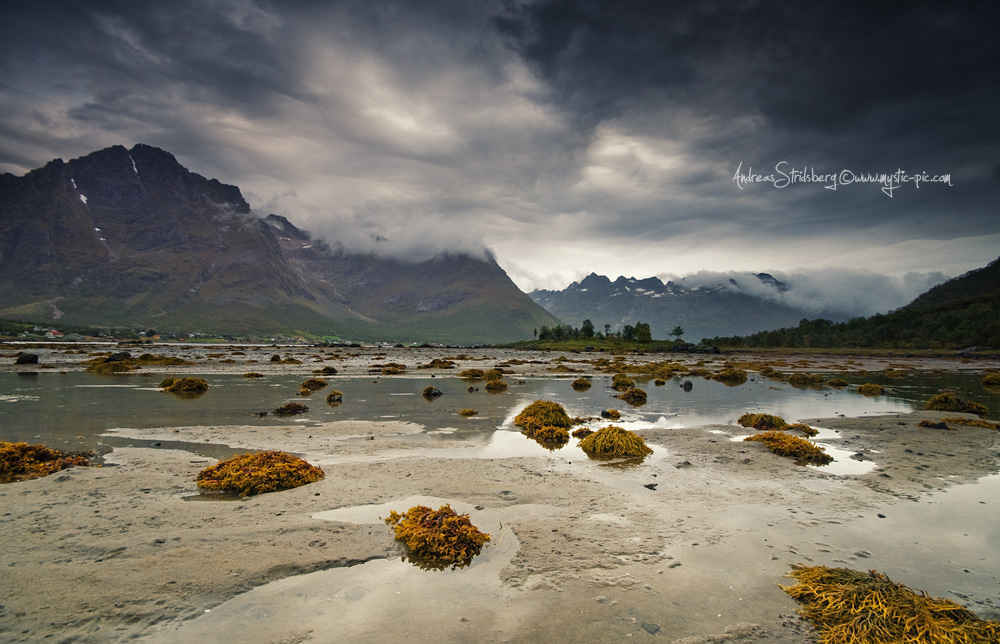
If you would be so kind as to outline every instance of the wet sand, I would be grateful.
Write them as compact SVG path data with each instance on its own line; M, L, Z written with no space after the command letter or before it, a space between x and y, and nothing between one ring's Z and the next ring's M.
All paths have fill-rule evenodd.
M0 486L0 513L4 538L0 639L7 641L213 641L238 637L249 642L411 641L606 641L633 638L673 642L808 642L810 628L795 617L796 605L777 587L793 562L880 569L899 581L964 604L986 618L1000 618L1000 527L995 520L1000 489L1000 432L956 425L954 431L920 428L919 420L953 414L914 412L852 418L811 419L810 424L831 430L821 441L876 464L866 475L838 476L820 468L797 466L756 444L731 440L748 432L734 425L642 429L655 454L639 466L615 469L588 460L575 444L547 454L490 452L490 439L431 434L412 422L340 421L309 424L120 428L110 433L146 446L145 440L293 451L324 467L326 479L301 488L239 500L191 501L196 473L214 459L177 449L116 447L102 468L74 468L46 478ZM495 537L471 567L457 571L426 572L404 563L388 528L376 520L385 506L404 511L415 495L452 503ZM547 365L528 364L516 368L543 372Z

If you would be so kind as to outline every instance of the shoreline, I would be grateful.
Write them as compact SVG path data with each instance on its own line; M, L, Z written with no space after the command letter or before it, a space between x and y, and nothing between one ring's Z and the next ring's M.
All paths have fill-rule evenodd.
M270 606L284 641L324 640L336 633L338 610L353 606L336 592L337 584L371 562L396 560L400 552L385 526L324 521L313 515L339 508L391 502L416 494L448 499L505 515L519 544L509 563L497 572L494 601L437 607L444 615L413 605L387 606L349 634L359 641L376 641L403 634L393 622L434 618L441 627L409 638L462 641L477 632L487 641L573 641L630 635L688 642L727 631L733 641L801 642L810 628L792 616L797 606L775 587L791 563L808 562L883 569L895 578L899 567L890 549L852 544L854 523L895 521L923 511L923 502L998 472L998 432L964 426L948 432L917 428L919 420L940 414L916 412L857 418L827 418L813 423L839 431L844 448L876 455L878 466L871 474L848 478L794 465L756 445L728 440L746 430L729 426L639 430L663 456L630 470L592 466L572 444L555 458L439 458L433 453L470 442L432 436L404 423L343 421L302 428L221 427L136 430L130 436L180 433L187 442L214 442L225 432L230 447L285 449L318 458L333 457L324 480L301 488L235 501L189 503L181 497L195 493L194 476L213 460L182 451L136 447L114 448L106 468L74 468L46 478L0 487L0 508L7 537L8 579L0 632L11 641L35 641L50 635L97 642L147 636L159 641L182 640L196 633L223 633L228 623L212 614L244 615L254 594L268 595L273 581L289 592L328 593L329 612L301 619L279 592ZM981 564L947 580L927 578L929 593L954 599L987 617L1000 615L1000 598L983 590L997 586L1000 565ZM550 508L542 513L521 512L521 506ZM394 450L402 453L382 460L377 454ZM262 635L247 641L280 641Z

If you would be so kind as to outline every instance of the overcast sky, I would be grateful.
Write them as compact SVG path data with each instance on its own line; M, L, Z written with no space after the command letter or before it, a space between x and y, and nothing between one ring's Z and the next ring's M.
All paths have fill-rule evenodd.
M1000 253L1000 91L997 86L998 11L992 2L973 12L944 4L881 9L840 3L664 2L253 2L6 2L0 10L0 170L21 174L56 157L72 158L109 145L142 142L166 148L191 170L240 186L257 213L277 212L328 240L368 249L379 234L382 251L420 257L445 249L491 249L521 288L561 287L591 271L640 276L735 270L857 269L900 275L909 271L955 273L986 264ZM901 185L889 199L877 186L736 185L737 166L766 175L780 162L822 173L903 171L951 175L951 184Z

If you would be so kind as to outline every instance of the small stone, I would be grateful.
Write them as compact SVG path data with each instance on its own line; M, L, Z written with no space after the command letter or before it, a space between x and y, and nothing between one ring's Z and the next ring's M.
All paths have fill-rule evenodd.
M647 483L649 484L644 484L644 487L650 490L656 490L656 489L658 485L657 483Z
M656 624L648 623L643 622L641 625L642 629L651 635L655 635L657 633L661 630L660 626Z

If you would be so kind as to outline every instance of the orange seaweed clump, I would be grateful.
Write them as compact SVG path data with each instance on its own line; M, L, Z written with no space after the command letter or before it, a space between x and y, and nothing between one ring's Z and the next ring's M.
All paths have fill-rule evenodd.
M738 423L744 427L752 427L759 430L780 430L787 427L786 421L782 418L775 415L759 413L748 413L743 415L738 419Z
M591 388L592 384L590 379L585 377L581 377L572 381L571 386L574 390L581 391L589 390Z
M586 428L578 428L572 432L572 437L581 439L584 438L594 433L592 429Z
M617 396L617 397L634 406L640 406L646 403L647 399L647 395L645 391L636 387L632 387L627 390Z
M569 441L569 435L568 430L562 427L550 426L542 426L527 435L544 447L551 450L559 449Z
M979 403L962 399L955 392L945 391L933 396L925 402L924 409L931 410L971 413L981 416L985 416L987 412L986 407Z
M646 444L643 438L634 433L617 426L610 425L583 438L579 444L586 454L592 458L602 459L617 458L642 458L654 452Z
M551 401L537 400L526 407L514 418L514 424L520 427L530 435L535 430L543 426L553 426L567 429L572 426L572 421L561 404Z
M866 383L859 386L857 390L859 394L867 396L879 396L885 394L885 389L881 385L873 383Z
M474 369L468 369L461 371L458 375L462 378L472 380L480 380L484 378L486 373L481 369Z
M612 388L618 391L624 391L634 386L635 384L634 380L624 373L616 373L612 379Z
M468 514L458 515L447 503L435 511L425 506L414 506L402 514L392 510L385 522L394 528L395 538L406 546L410 559L419 566L433 569L456 568L466 566L480 553L484 544L491 540L491 535L478 530L471 522Z
M58 450L52 449L40 444L29 444L25 442L12 442L0 441L0 483L7 483L32 479L43 477L64 469L75 466L89 466L88 456L81 453L64 453Z
M237 455L202 470L197 477L197 485L201 490L215 492L230 493L247 496L294 488L320 480L325 476L323 470L289 453L278 451L267 451L258 453Z
M173 378L175 377L169 377L160 382L160 384L164 391L176 394L181 396L194 397L198 396L206 392L209 387L207 381L201 378L189 377Z
M808 425L803 423L795 423L787 426L785 429L787 431L797 431L808 437L816 436L819 432L815 429Z
M310 393L326 387L328 383L324 380L316 378L309 378L301 383L301 388L309 391Z
M816 626L821 644L858 644L890 642L921 644L967 644L1000 642L1000 622L982 620L969 610L947 599L935 598L892 581L885 575L874 570L866 573L845 568L795 565L789 575L798 583L780 588L801 604L800 614Z
M809 464L824 465L834 460L821 448L809 441L780 431L764 431L748 437L744 441L751 441L762 442L769 450L778 455L783 456L794 457L799 465Z
M747 373L743 370L731 367L727 367L712 375L711 378L729 386L737 386L746 382L747 378Z

